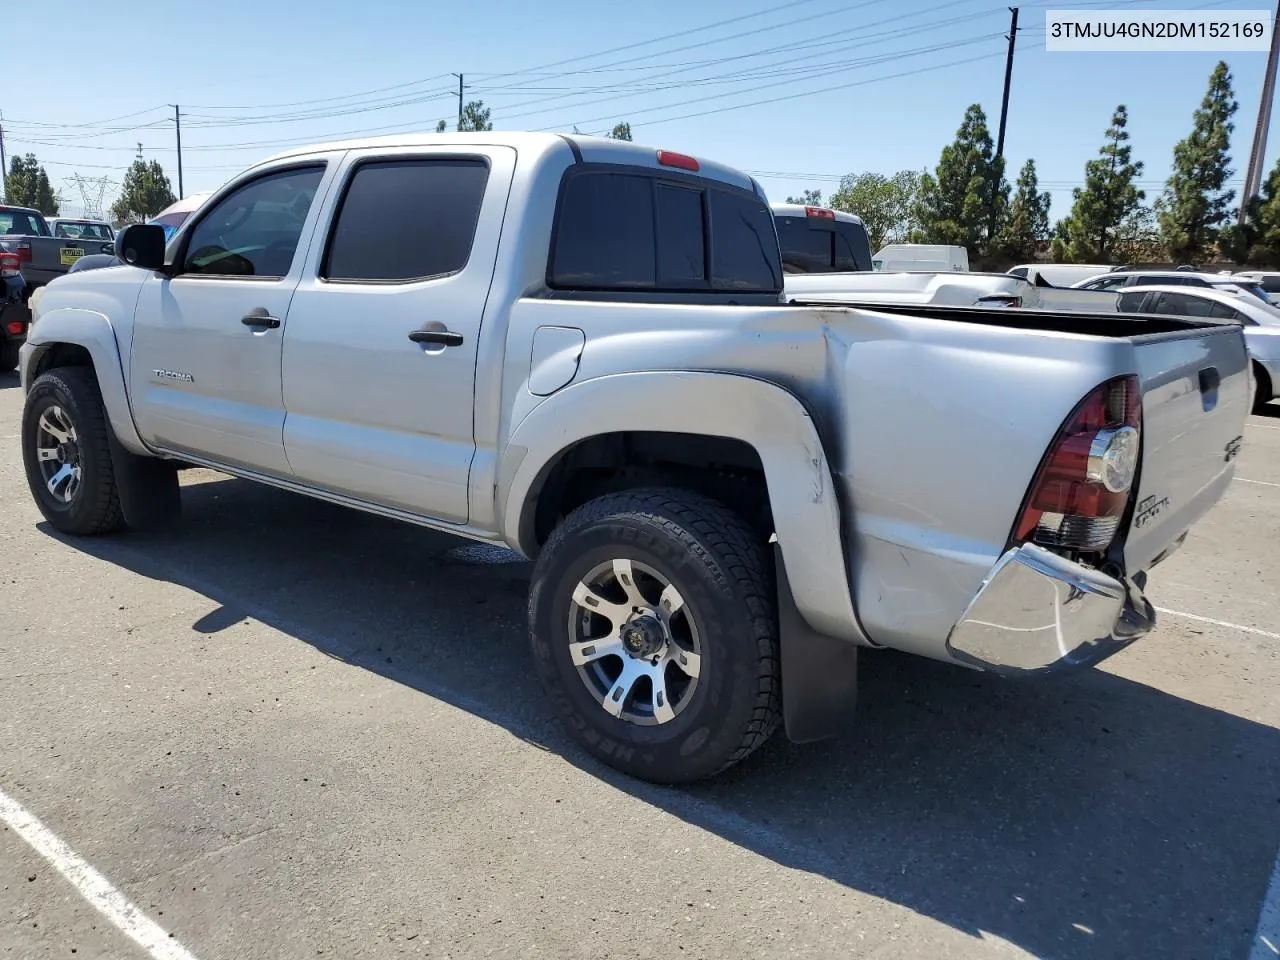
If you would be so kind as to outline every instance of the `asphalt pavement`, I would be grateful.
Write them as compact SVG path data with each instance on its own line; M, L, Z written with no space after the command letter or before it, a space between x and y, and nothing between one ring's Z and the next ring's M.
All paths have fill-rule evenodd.
M17 438L21 396L15 377L0 374L0 797L38 822L56 853L43 857L11 824L0 831L0 958L220 958L528 957L567 958L1178 958L1250 960L1277 955L1258 935L1280 843L1280 414L1250 418L1236 483L1178 553L1152 573L1148 593L1162 611L1157 631L1094 671L1050 681L1005 681L889 652L862 657L858 723L839 741L797 748L780 737L727 776L689 789L654 788L609 771L576 749L551 717L530 668L523 622L528 566L513 555L205 471L184 471L184 523L162 534L67 540L44 524L26 490Z

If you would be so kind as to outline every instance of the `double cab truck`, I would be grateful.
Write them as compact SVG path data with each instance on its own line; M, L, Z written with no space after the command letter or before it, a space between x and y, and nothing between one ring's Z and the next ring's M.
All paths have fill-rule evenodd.
M860 651L886 647L997 674L1047 674L1094 664L1150 631L1156 615L1144 592L1147 571L1171 553L1230 484L1250 399L1249 364L1240 327L1183 318L891 304L784 303L780 245L766 195L750 176L701 158L612 140L530 133L484 132L356 140L293 150L251 168L216 192L166 244L160 226L132 225L119 238L120 265L72 274L45 289L21 357L23 457L31 494L53 529L80 537L180 520L179 466L191 463L379 515L514 549L534 561L528 606L530 657L551 704L586 751L625 772L662 783L704 779L746 758L781 725L795 742L831 736L849 724Z
M37 210L23 207L0 205L0 250L16 254L30 292L66 273L71 265L86 254L112 253L115 248L109 226L105 237L55 235L44 215Z

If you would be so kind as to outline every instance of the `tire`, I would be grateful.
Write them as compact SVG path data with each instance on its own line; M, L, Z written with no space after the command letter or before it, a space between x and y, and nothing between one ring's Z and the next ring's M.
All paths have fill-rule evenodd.
M1269 404L1273 396L1273 388L1268 375L1261 365L1254 361L1255 394L1253 408L1253 413L1259 413Z
M762 540L740 517L712 499L680 489L648 488L603 496L574 510L551 535L535 565L529 600L530 639L536 671L555 709L574 738L598 759L625 773L656 783L687 783L712 776L743 760L770 737L780 723L780 678L778 634L771 559ZM627 668L659 672L660 679L638 679L612 710L606 706ZM666 643L652 659L630 656L621 639ZM668 597L664 582L680 597L675 614L665 613L657 596ZM644 601L645 618L635 615L634 594L623 586L628 574ZM612 618L588 611L587 602L613 612ZM585 584L595 596L574 600ZM599 647L609 647L617 653L599 657Z
M19 358L20 343L14 340L0 341L0 373L7 373L13 371L18 366Z
M96 380L91 369L83 367L56 368L38 377L29 390L23 410L21 437L24 464L30 491L45 519L59 532L74 535L97 535L121 529L124 523L109 444L109 427ZM52 491L47 470L56 473L64 467L79 468L78 480L63 479ZM41 459L41 450L66 459ZM44 425L71 439L68 445Z

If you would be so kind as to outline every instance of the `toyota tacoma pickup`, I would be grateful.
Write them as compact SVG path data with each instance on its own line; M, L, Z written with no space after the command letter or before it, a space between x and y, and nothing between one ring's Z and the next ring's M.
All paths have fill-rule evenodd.
M674 783L708 777L746 758L780 726L799 743L832 735L850 723L859 651L883 646L997 674L1043 674L1095 664L1152 629L1144 578L1222 495L1232 478L1252 388L1241 327L1169 316L1098 315L884 303L873 308L784 302L780 248L767 199L753 178L698 157L587 137L492 132L359 140L291 151L257 165L219 189L167 242L159 226L133 225L119 239L120 265L69 275L46 288L21 355L22 447L31 494L53 529L76 536L172 523L181 511L177 467L189 463L516 551L534 560L527 615L532 661L555 710L590 754L640 778Z

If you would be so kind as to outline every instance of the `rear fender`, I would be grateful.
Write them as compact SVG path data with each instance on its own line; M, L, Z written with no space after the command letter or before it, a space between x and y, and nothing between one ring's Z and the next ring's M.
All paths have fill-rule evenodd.
M21 361L21 380L24 390L29 388L49 351L59 344L79 346L86 350L91 357L106 413L116 439L125 450L134 454L145 455L149 453L139 436L133 420L127 391L121 349L109 318L100 312L76 308L60 308L41 313L29 330Z
M854 613L841 533L840 510L824 449L809 413L793 395L775 384L743 376L706 372L667 371L619 374L591 379L568 387L539 404L515 427L501 457L498 476L499 527L505 539L530 556L537 554L533 519L542 482L551 468L570 447L593 436L630 431L669 432L738 439L753 447L763 465L777 539L797 610L815 632L857 644L870 645Z

